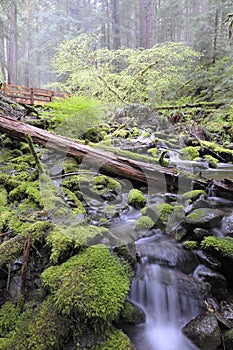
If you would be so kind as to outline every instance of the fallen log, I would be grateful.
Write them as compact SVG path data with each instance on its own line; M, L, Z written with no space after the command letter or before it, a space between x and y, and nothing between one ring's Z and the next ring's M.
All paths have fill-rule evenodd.
M149 193L162 190L165 191L182 193L193 188L193 176L187 176L187 174L177 174L173 168L167 168L158 164L154 164L133 160L91 147L78 142L36 127L27 124L5 116L0 116L0 131L12 138L25 141L29 135L33 142L44 146L47 148L56 150L66 156L71 156L80 162L80 169L87 169L92 172L101 173L115 177L119 177L130 181L134 184L147 185ZM218 183L219 196L222 188L224 197L226 193L233 198L233 186ZM210 180L195 180L195 187L208 187Z

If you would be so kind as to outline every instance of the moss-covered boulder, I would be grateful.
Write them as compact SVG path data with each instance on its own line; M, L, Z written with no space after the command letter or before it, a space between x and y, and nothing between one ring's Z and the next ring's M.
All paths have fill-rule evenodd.
M216 227L220 222L224 214L222 211L216 209L204 208L199 208L201 209L196 209L186 216L185 221L185 226L189 229L194 230L196 227L208 229Z
M232 265L233 267L233 238L228 237L222 238L217 237L213 236L208 236L210 237L205 237L203 241L201 243L201 248L206 252L212 254L215 258L221 262L222 266L221 270L222 274L226 277L228 285L233 287Z
M148 230L152 229L154 225L154 221L152 220L150 216L141 216L137 221L136 223L136 227L135 227L137 231L144 230Z
M172 215L173 209L175 208L171 205L166 203L157 203L148 206L142 209L142 214L150 217L153 221L156 227L158 227L164 229L168 223Z
M186 192L182 195L182 199L185 200L187 200L192 199L190 200L194 201L200 197L200 196L204 196L206 199L207 195L206 192L203 190L194 190Z
M140 190L136 189L131 189L128 195L128 204L132 206L137 209L143 208L146 204L146 198L142 192Z
M125 263L123 266L116 257L110 254L109 250L104 246L88 247L83 253L74 256L61 265L48 268L43 272L42 277L43 284L51 289L56 308L60 312L66 315L79 315L85 322L89 321L100 325L117 319L124 302L130 286L129 275L129 266Z
M135 350L134 346L133 345L127 335L120 330L116 330L109 334L109 335L107 339L102 342L98 345L91 348L91 350Z

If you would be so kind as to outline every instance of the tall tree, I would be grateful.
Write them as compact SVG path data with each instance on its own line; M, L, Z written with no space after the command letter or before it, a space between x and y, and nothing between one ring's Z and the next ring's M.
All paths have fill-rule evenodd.
M112 22L113 40L113 49L119 49L121 45L120 28L120 21L119 4L119 0L112 0Z
M140 46L144 48L151 48L155 43L155 5L154 0L140 0Z

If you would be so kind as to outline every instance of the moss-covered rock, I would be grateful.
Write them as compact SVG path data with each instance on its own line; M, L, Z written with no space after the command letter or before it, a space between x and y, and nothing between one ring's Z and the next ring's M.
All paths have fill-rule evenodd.
M140 190L136 189L131 189L128 195L128 204L132 206L137 209L143 208L146 204L146 198Z
M107 219L111 219L119 216L120 215L119 211L116 206L112 205L109 205L105 207L104 210L104 215L105 215Z
M191 191L186 192L182 195L182 199L184 200L188 200L190 199L194 201L200 197L201 195L205 197L206 199L207 195L206 192L203 190L193 190Z
M120 321L123 322L121 321L128 323L136 325L137 324L144 323L146 320L145 314L143 311L143 310L127 301L126 301L123 306L120 316Z
M150 230L155 225L153 220L152 220L150 216L142 216L137 220L136 225L136 229L137 231L142 230Z
M61 265L57 266L51 267L44 271L42 275L42 280L45 286L49 286L51 290L55 304L57 310L66 315L77 315L87 321L100 323L109 322L117 318L121 309L126 296L129 290L130 283L128 275L129 265L122 265L118 259L110 254L109 250L104 246L88 247L84 252L71 258Z
M190 241L192 240L188 241L187 241L183 243L184 248L190 250L196 249L198 246L197 242L195 241Z
M16 322L19 317L20 313L20 308L16 306L10 302L7 302L1 306L0 311L0 331L1 337L3 337L7 336L8 333L14 330ZM1 345L1 341L0 340L0 345ZM0 347L1 350L1 346Z
M203 157L206 161L207 159L208 165L210 168L217 168L217 166L219 162L219 160L210 155L206 155Z
M203 208L199 208L201 209L196 209L186 216L185 221L185 226L189 229L195 229L196 227L203 228L207 229L215 227L219 224L223 216L224 215L222 211L215 209Z
M0 349L9 350L13 349L18 350L26 349L29 350L61 350L61 344L65 345L68 337L70 325L68 321L54 311L53 305L46 301L40 306L35 309L28 309L21 314L15 325L15 329L8 333L6 338L0 339Z
M23 251L25 248L26 238L22 236L18 235L17 236L9 239L0 245L0 266L3 266L19 257L23 252Z
M120 330L115 330L115 331L111 333L108 337L108 339L104 341L100 344L90 349L92 350L135 350L134 346L133 345L127 335L125 334Z
M78 163L74 158L70 157L65 157L67 158L63 161L62 166L62 167L64 171L64 173L75 172L79 171L78 170L78 166L79 167Z
M194 146L188 146L182 149L181 150L181 155L183 159L194 160L194 159L199 157L200 146L192 147Z
M172 205L165 203L158 203L151 205L142 209L142 215L145 215L151 217L156 227L160 227L160 228L164 229L168 223L169 220L172 214L174 208Z

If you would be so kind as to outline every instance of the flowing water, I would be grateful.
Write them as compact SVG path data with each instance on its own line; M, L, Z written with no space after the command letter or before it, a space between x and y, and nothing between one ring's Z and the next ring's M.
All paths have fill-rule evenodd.
M146 323L137 325L131 338L135 346L136 350L198 350L198 348L187 339L182 333L181 328L200 313L202 301L201 297L198 293L195 284L195 279L187 276L176 270L167 267L163 267L158 264L151 263L144 257L137 267L137 272L132 284L130 296L130 301L143 310L146 316ZM182 287L182 283L186 284L186 290Z

